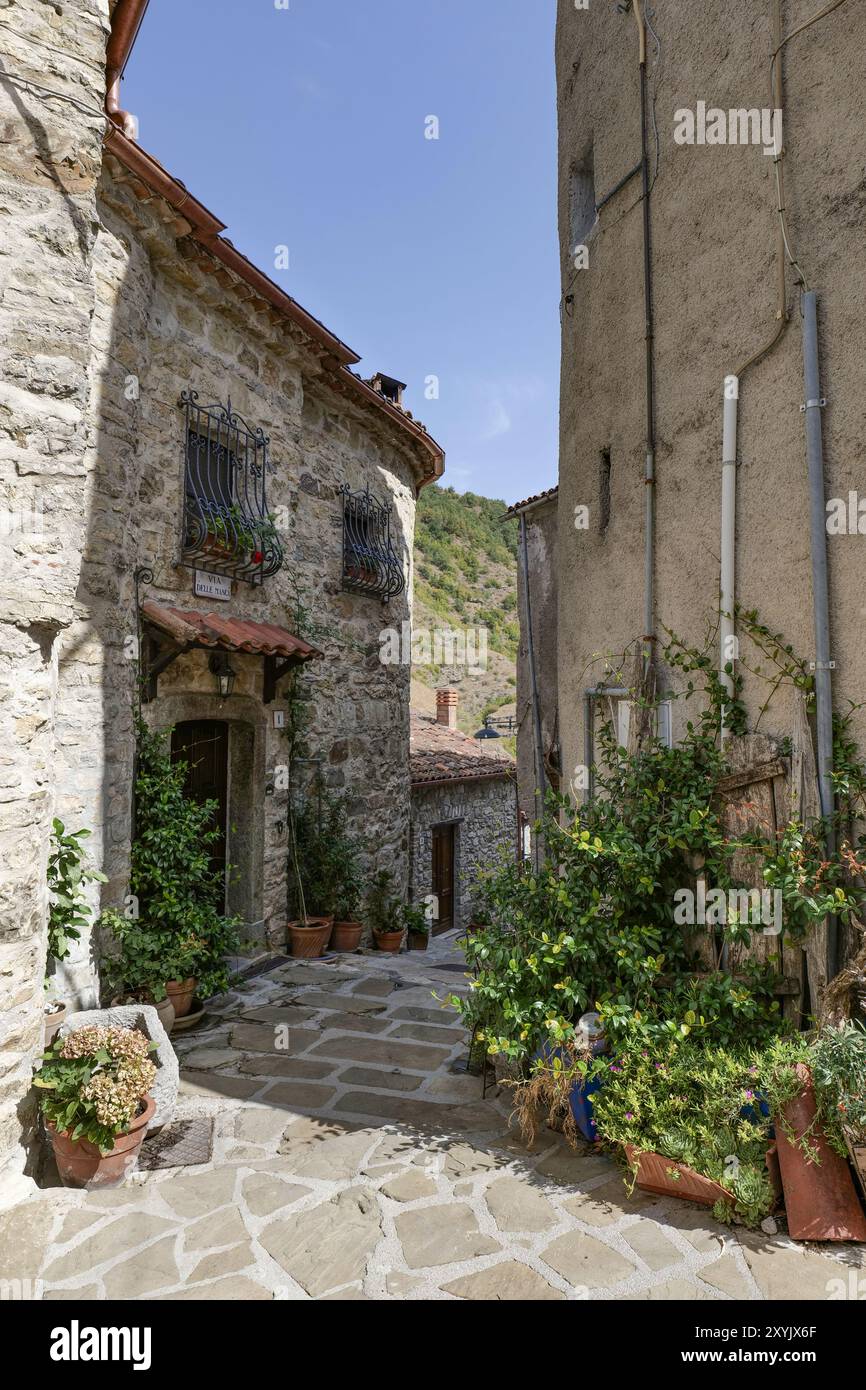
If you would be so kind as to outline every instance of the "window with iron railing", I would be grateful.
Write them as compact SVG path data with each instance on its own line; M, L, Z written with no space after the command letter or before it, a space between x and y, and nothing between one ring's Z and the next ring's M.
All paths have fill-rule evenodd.
M391 531L391 505L378 500L368 487L363 492L353 492L347 484L341 488L343 499L343 588L379 597L384 603L405 589L404 568L393 546Z
M185 412L185 457L182 555L185 565L257 585L283 567L283 551L267 502L267 478L272 469L269 458L269 440L261 428L252 429L232 408L230 397L225 406L220 404L200 405L195 391L182 392L180 402Z

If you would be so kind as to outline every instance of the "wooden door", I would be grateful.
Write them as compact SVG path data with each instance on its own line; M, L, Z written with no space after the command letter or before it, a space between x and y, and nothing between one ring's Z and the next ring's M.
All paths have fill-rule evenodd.
M175 761L183 760L188 765L184 792L196 802L215 801L218 805L214 815L214 823L220 832L211 849L211 862L214 873L220 875L225 883L227 854L228 786L228 723L221 721L191 721L178 724L172 733L172 756Z
M451 825L433 827L432 864L432 891L436 899L436 905L433 926L434 934L442 933L451 929L454 925L454 851L455 827Z

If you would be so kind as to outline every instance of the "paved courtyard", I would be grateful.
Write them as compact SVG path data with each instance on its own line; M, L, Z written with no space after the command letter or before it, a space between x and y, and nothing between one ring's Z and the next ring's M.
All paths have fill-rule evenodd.
M203 1166L136 1174L125 1188L99 1194L52 1188L0 1215L0 1277L39 1282L46 1299L448 1299L473 1300L654 1299L817 1299L852 1296L866 1273L860 1248L802 1247L785 1238L718 1226L707 1210L637 1192L629 1199L614 1162L589 1150L575 1154L556 1133L545 1131L529 1151L509 1123L508 1091L494 1089L482 1100L480 1079L464 1072L468 1040L454 1018L431 995L465 987L453 941L443 938L426 954L335 957L328 962L293 962L245 983L210 1011L196 1032L174 1038L183 1069L180 1117L213 1116L216 1128L212 1160Z

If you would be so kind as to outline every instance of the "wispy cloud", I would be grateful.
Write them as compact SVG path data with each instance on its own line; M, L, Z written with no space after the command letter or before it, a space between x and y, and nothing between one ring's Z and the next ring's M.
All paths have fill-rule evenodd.
M489 441L500 437L508 433L512 426L511 417L502 399L497 398L489 402L487 412L487 419L481 433L482 440Z
M480 440L487 442L500 438L511 431L515 416L519 416L525 407L534 403L542 396L545 388L543 380L538 377L526 376L515 379L482 385L481 393L485 400L483 423L480 430Z

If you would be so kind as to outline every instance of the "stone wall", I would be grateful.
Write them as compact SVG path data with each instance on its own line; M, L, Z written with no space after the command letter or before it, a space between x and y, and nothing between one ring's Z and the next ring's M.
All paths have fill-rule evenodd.
M662 149L652 192L658 454L657 467L656 632L670 628L691 644L701 644L718 605L723 380L770 338L776 327L773 161L758 146L674 144L675 111L703 102L725 109L768 105L771 0L708 0L659 11L654 22L664 53L659 63L651 40L649 75ZM605 677L608 660L642 637L645 431L643 263L639 180L633 180L603 208L587 238L589 269L572 266L572 213L581 178L592 177L596 203L634 166L640 155L638 52L635 16L598 3L582 11L560 0L557 42L563 307L559 533L559 700L565 772L583 761L582 688ZM792 247L818 297L823 373L826 496L846 499L851 488L865 495L862 404L866 385L866 267L861 248L866 194L862 154L862 103L866 8L848 4L791 41L784 55L786 199ZM808 660L814 655L799 296L788 272L788 326L780 342L741 380L737 539L738 597ZM866 682L862 589L865 538L851 534L828 538L836 708L862 701ZM761 724L769 732L792 733L791 691L782 689ZM743 640L745 698L753 719L769 688L744 668L756 665L754 649ZM603 525L600 459L610 450L610 514ZM784 5L786 34L814 11L809 4ZM574 530L577 506L589 507L589 529ZM866 747L866 716L861 709L854 723L861 747ZM674 734L695 713L676 704ZM661 681L682 689L678 676L662 670Z
M227 402L271 440L270 510L277 514L286 556L284 568L258 590L239 583L222 611L299 630L324 653L300 679L309 714L300 792L320 766L327 786L344 795L364 841L367 866L389 868L405 892L409 873L408 669L379 663L379 633L411 617L411 553L419 462L408 434L376 407L341 392L333 366L279 311L254 312L230 274L207 275L184 254L188 225L101 151L107 4L81 0L74 12L33 0L14 5L14 36L0 23L4 68L58 92L51 99L12 81L0 85L0 183L5 215L0 232L0 644L0 979L3 985L0 1174L22 1170L34 1112L27 1095L34 1061L41 1049L47 847L52 814L72 829L89 828L88 855L110 882L89 892L93 908L120 901L128 885L137 624L134 573L141 565L152 569L155 582L141 593L183 607L219 607L193 597L193 572L180 567L185 424L179 393L194 389L202 402ZM204 651L182 657L160 680L158 698L144 708L155 728L192 718L226 718L230 724L230 779L246 793L231 809L230 854L242 860L247 877L229 898L257 941L282 945L285 926L288 792L275 771L287 763L288 747L272 716L287 709L285 682L272 706L262 705L262 659L233 655L238 693L220 706ZM407 591L389 605L342 589L342 483L392 502L394 541L408 575ZM80 1006L97 1002L99 944L85 935L59 973L62 994Z
M319 767L327 787L347 797L351 816L364 838L368 868L389 868L404 892L408 881L408 668L381 665L378 656L381 629L410 618L409 591L384 607L379 600L342 590L342 484L371 489L393 503L395 543L408 571L414 524L415 492L411 458L388 427L332 390L315 357L281 327L255 316L177 254L172 231L108 171L103 182L95 259L98 296L91 366L93 387L92 498L81 584L84 613L64 637L61 660L67 676L58 700L59 804L65 821L92 827L110 881L104 899L117 900L125 890L129 852L136 567L148 566L155 578L140 594L181 607L209 608L298 630L323 652L298 678L308 717L297 781L302 795ZM270 437L269 509L280 519L285 567L258 588L235 582L230 604L194 599L192 571L177 564L181 535L185 417L178 401L183 390L196 390L202 403L225 402ZM286 913L288 791L278 772L288 761L287 735L274 727L274 712L287 712L285 682L272 705L262 704L262 658L232 653L237 680L233 697L220 703L205 651L180 657L159 679L158 698L144 707L147 722L164 729L186 719L215 718L230 721L230 740L248 740L240 768L248 780L250 797L242 823L230 805L229 858L246 878L233 897L250 937L282 946ZM79 985L89 981L88 942L79 949Z
M480 871L493 869L515 856L517 829L515 782L512 775L467 782L455 782L429 787L415 785L412 789L411 862L410 901L419 905L432 891L432 831L434 826L450 824L455 825L454 906L454 926L463 929L470 923L475 896L474 887Z
M106 0L80 0L72 9L29 0L0 9L0 202L0 518L0 996L0 1201L10 1192L25 1162L24 1146L33 1124L33 1104L28 1098L32 1059L41 1047L46 906L45 876L57 761L54 721L60 641L76 618L82 532L86 524L85 485L88 424L88 343L95 298L91 261L96 222L96 190L101 164L104 88L102 69L108 25Z

